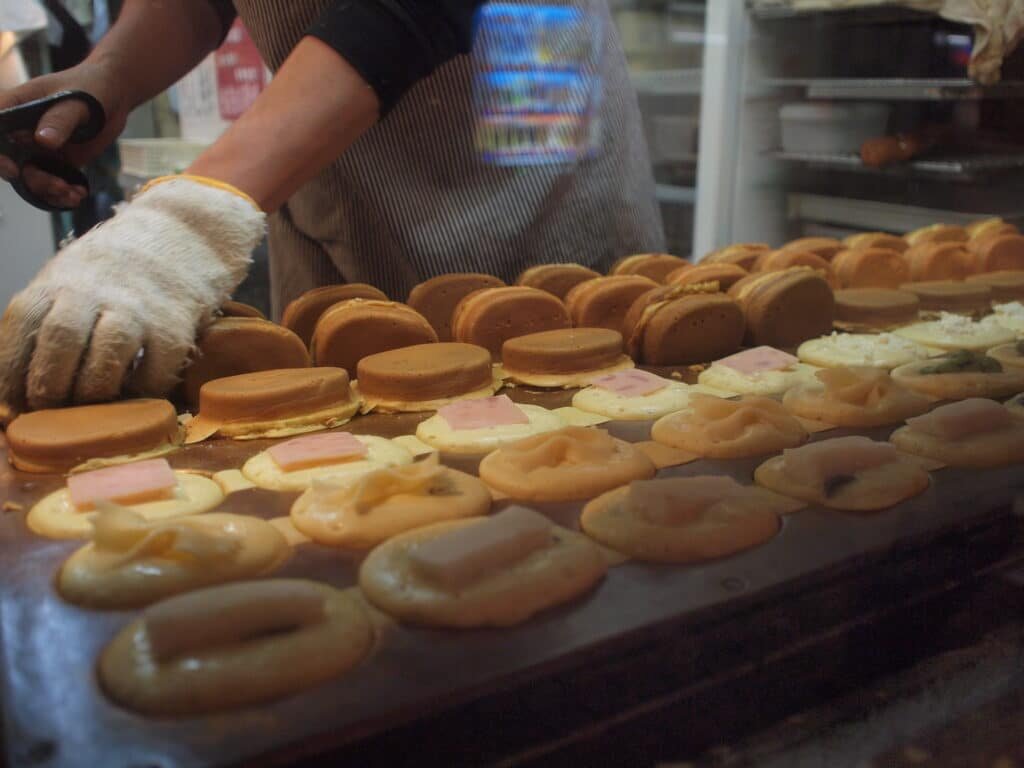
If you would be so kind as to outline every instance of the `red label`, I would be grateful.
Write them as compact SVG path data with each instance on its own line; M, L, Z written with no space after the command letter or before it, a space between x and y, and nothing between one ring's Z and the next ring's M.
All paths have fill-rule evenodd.
M222 119L232 121L241 116L255 100L266 85L266 70L258 49L240 20L236 18L223 44L215 53L219 111Z

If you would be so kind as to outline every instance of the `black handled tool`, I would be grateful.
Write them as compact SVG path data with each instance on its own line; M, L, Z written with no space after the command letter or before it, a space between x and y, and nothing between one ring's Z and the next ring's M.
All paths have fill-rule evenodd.
M80 100L87 106L89 114L87 122L76 129L69 140L74 143L84 143L94 138L102 131L106 121L105 111L97 99L85 91L59 91L49 96L0 111L0 153L12 159L19 167L19 174L11 183L18 195L34 207L47 211L68 210L52 206L37 196L25 185L21 172L25 165L32 165L71 184L89 188L88 180L83 172L68 162L58 153L41 148L31 143L23 143L15 140L15 134L27 132L32 136L42 115L56 104L67 100Z

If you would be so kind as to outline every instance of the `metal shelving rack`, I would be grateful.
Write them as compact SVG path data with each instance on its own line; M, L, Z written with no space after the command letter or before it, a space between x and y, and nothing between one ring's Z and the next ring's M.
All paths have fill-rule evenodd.
M930 101L977 100L990 98L1009 99L1024 99L1024 82L1013 81L984 86L965 78L769 78L758 79L753 87L770 88L799 88L804 90L808 99Z
M776 159L811 166L852 172L896 176L910 176L933 177L954 181L971 181L998 173L1024 168L1024 153L984 154L965 156L952 156L920 159L901 164L877 168L865 166L857 154L822 154L780 151L771 153Z

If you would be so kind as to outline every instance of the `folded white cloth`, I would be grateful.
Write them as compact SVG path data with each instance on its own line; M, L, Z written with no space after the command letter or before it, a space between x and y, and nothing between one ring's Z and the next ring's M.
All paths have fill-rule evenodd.
M969 67L969 77L983 84L993 84L1000 80L1002 62L1016 47L1024 36L1024 0L753 0L754 7L771 8L786 7L801 10L856 8L889 5L900 5L922 11L932 12L952 21L975 26L975 40Z
M265 216L249 198L225 184L179 175L151 183L115 216L64 247L23 291L13 298L0 323L0 403L33 409L113 399L123 393L162 397L173 387L200 330L246 275L252 252L264 233Z

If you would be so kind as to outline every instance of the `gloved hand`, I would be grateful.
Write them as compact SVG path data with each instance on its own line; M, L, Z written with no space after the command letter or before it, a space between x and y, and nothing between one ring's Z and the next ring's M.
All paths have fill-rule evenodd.
M250 198L226 184L190 176L172 176L153 181L110 221L101 224L62 249L21 293L15 296L0 321L0 403L33 409L113 399L122 393L162 397L175 385L198 332L246 275L252 252L264 233L265 215ZM144 352L137 367L133 364L140 349Z

